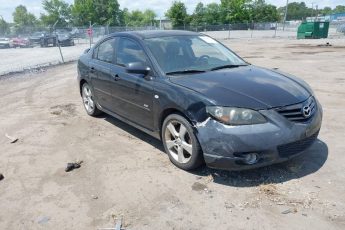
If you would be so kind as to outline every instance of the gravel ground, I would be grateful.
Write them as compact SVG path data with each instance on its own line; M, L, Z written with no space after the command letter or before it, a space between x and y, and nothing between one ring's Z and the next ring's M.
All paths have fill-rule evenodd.
M277 39L259 40L226 40L226 44L249 62L271 68L276 68L300 76L312 86L324 109L324 121L318 141L301 156L285 163L246 172L230 172L201 168L193 172L187 172L174 167L169 161L159 141L107 115L97 118L86 116L77 88L75 63L50 68L37 73L16 74L0 78L0 171L5 177L0 182L0 229L95 229L114 226L115 219L123 217L125 229L316 229L345 229L345 213L344 134L345 124L342 120L345 110L345 62L345 40L325 40L301 41ZM64 170L66 163L83 159L82 167L67 174ZM18 138L18 142L11 144L5 134ZM328 41L332 42L332 47L320 46Z

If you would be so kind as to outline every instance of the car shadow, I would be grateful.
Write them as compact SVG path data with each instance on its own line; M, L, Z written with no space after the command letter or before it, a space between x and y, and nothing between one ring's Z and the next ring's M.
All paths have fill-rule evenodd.
M303 177L318 171L325 163L328 157L328 145L319 139L318 138L311 147L299 156L296 157L286 162L251 170L239 171L229 171L213 169L204 166L189 172L196 175L204 177L211 176L214 183L222 184L227 186L240 187L251 187L263 184L273 184L285 182L294 179ZM165 153L163 145L161 141L109 115L105 114L99 117L141 140L152 145L152 146Z
M319 139L318 138L310 148L300 155L288 161L281 163L256 169L241 171L230 171L211 169L205 166L193 171L194 174L200 176L212 176L214 183L237 187L251 187L266 184L275 184L289 181L290 180L300 178L316 172L324 165L328 157L328 145Z

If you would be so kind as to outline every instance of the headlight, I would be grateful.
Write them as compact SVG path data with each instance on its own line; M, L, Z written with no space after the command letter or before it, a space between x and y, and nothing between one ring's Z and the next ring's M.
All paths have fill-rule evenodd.
M230 125L244 125L259 124L266 123L267 121L265 117L258 112L250 109L240 108L229 107L213 106L207 106L206 109L207 113L211 115L212 117L221 122Z

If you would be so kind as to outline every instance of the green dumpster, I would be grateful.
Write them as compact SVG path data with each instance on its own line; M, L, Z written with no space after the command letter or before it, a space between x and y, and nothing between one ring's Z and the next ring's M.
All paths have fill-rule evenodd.
M321 22L317 21L319 22L302 22L300 26L298 27L297 38L298 39L315 39L326 38L328 37L329 23L330 22Z

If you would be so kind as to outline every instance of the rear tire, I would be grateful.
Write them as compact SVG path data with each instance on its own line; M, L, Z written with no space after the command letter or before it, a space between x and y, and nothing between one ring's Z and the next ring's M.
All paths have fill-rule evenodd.
M82 98L84 107L88 115L96 117L95 116L101 115L99 114L103 113L97 107L93 91L91 87L88 83L84 83L82 86Z
M192 170L197 168L204 163L201 148L193 129L190 123L182 116L178 114L171 114L164 120L162 128L162 140L165 150L168 155L171 162L178 167L184 170Z

